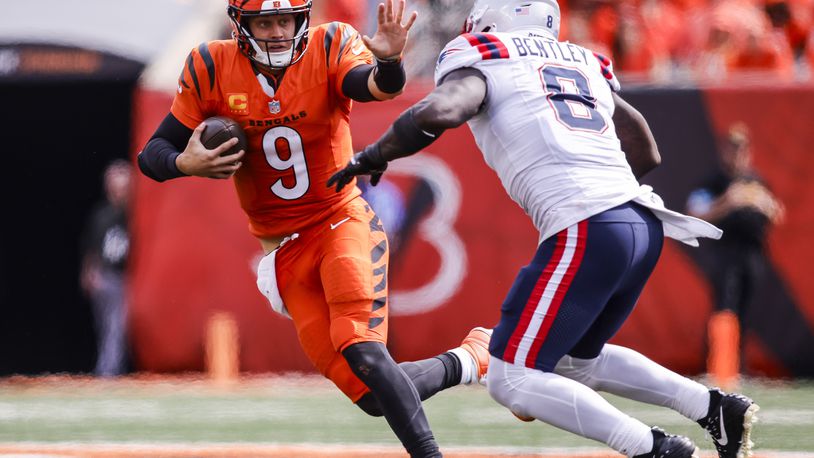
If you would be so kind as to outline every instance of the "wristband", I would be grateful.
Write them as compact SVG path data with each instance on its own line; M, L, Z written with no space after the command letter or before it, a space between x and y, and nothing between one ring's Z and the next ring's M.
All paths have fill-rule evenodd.
M373 78L378 89L385 93L390 94L398 93L403 89L406 82L406 74L400 56L395 60L383 60L376 57L376 62L375 73Z
M376 60L377 64L380 63L391 64L400 63L401 61L401 54L395 56L386 58L381 58L374 55L374 59Z

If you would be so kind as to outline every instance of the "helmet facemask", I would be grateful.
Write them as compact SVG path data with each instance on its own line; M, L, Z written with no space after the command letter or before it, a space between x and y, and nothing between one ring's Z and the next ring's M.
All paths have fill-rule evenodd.
M232 36L237 41L240 51L261 67L273 70L282 70L299 61L306 51L308 42L308 30L310 23L310 17L311 1L298 2L302 5L290 5L296 2L278 1L264 1L259 9L242 8L235 5L236 1L232 0L228 8L228 13L233 27ZM262 39L253 36L248 25L249 19L253 17L281 15L284 14L293 14L295 24L293 38L277 39ZM282 44L289 44L288 49L280 51L270 51L269 45ZM267 4L272 4L276 8L267 8Z

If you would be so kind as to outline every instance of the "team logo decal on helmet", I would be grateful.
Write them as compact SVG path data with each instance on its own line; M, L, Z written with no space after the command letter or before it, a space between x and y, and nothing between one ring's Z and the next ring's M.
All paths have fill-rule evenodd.
M259 65L272 69L283 69L299 61L307 49L312 0L228 0L227 12L232 24L232 36L237 42L241 52ZM256 16L273 15L293 14L295 22L295 35L289 39L261 39L253 36L248 26L248 18ZM283 51L269 51L267 45L290 44L289 48Z
M463 27L464 33L506 32L518 29L534 29L543 31L555 39L559 37L560 19L560 10L556 0L513 0L509 1L501 0L477 0Z

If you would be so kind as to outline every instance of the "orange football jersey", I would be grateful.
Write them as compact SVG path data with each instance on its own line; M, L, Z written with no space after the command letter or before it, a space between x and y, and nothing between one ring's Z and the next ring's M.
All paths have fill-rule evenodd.
M248 58L240 53L234 40L210 41L192 50L183 69L171 113L191 130L210 116L226 116L238 121L247 134L248 146L242 165L234 179L241 205L248 216L250 232L259 237L285 236L321 221L360 193L355 186L346 187L339 193L325 186L328 178L350 160L352 153L349 119L352 101L343 94L341 88L343 79L352 68L372 61L372 55L361 40L359 33L346 23L334 22L310 28L308 47L300 61L287 68L275 91L263 75L258 75Z

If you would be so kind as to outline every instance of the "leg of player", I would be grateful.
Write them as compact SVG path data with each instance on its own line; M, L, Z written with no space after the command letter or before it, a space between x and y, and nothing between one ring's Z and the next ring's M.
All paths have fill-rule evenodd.
M471 330L459 346L433 358L414 362L403 362L399 365L411 379L416 387L422 400L427 399L438 392L447 388L461 384L484 383L489 361L488 345L492 330L476 326Z
M365 342L349 346L343 353L354 372L372 390L355 403L365 412L373 416L384 416L409 453L419 456L432 456L437 450L437 445L428 439L433 437L423 413L414 402L414 391L422 401L441 391L454 385L480 382L485 376L489 361L488 346L491 329L473 328L460 346L435 357L415 362L404 362L395 366L382 343ZM401 378L400 369L409 378L411 383L391 383ZM379 381L370 375L377 369L379 374L388 374ZM374 390L372 385L382 381L385 389Z
M695 421L706 415L710 397L706 387L694 381L675 373L652 361L636 351L616 345L605 344L597 358L583 359L565 355L555 367L555 373L579 382L594 390L607 392L638 401L670 408Z
M421 399L452 385L477 379L485 371L488 331L474 329L460 347L437 357L404 366L417 381L420 392L406 372L393 361L385 346L387 331L387 267L389 252L385 232L378 218L366 204L360 205L346 214L336 215L335 221L345 221L324 233L324 252L320 257L320 278L330 314L330 338L334 348L339 349L349 368L371 393L358 398L352 395L357 389L346 386L350 382L342 379L341 369L336 373L326 370L333 380L356 400L358 406L371 415L384 415L394 432L412 456L441 456L421 405ZM483 362L475 360L478 355Z
M488 371L488 387L491 395L521 419L538 419L585 437L600 441L628 456L669 454L673 457L688 458L696 453L696 448L689 439L664 433L624 414L604 400L589 384L581 383L584 368L573 369L566 378L559 363L568 354L594 360L629 315L660 254L663 237L662 224L652 213L632 204L625 204L592 217L549 238L540 245L532 263L522 269L501 308L501 320L490 343L491 360Z
M367 386L382 414L411 457L438 457L442 456L430 428L417 391L407 374L394 362L383 343L370 341L356 343L349 346L342 352L351 369ZM369 401L358 403L363 410L368 407Z
M539 419L547 423L578 435L602 442L626 456L658 456L668 450L672 451L670 456L683 457L697 456L696 447L686 438L666 434L660 430L652 428L618 410L593 390L583 384L559 375L508 363L493 357L488 370L488 388L491 396L518 416Z
M716 389L708 390L705 386L671 371L630 349L605 343L599 356L591 359L583 359L565 355L554 368L556 373L577 381L595 390L608 392L629 399L670 408L696 422L709 432L721 458L734 458L739 454L748 455L753 445L750 438L752 428L759 406L747 397L737 394L728 394Z
M492 330L480 327L476 327L469 332L460 346L442 354L424 360L404 362L397 364L411 380L417 391L421 400L425 400L445 389L461 384L484 383L489 361L488 345ZM367 393L356 404L371 416L379 416L383 414L379 405L372 393Z

